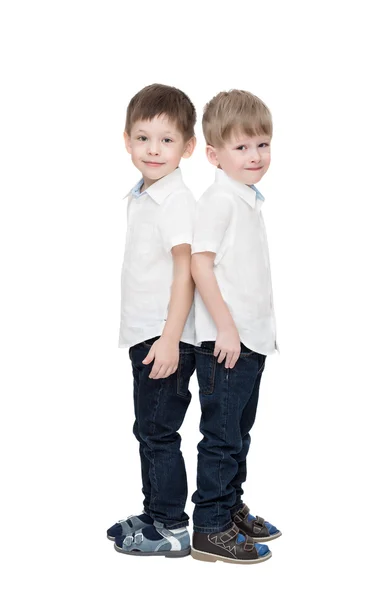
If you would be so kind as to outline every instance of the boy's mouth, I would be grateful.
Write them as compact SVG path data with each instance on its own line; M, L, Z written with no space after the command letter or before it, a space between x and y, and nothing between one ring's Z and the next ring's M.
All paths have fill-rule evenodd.
M263 168L261 167L249 167L251 168L246 168L246 170L255 171L261 170Z
M158 167L163 165L166 163L162 163L151 161L143 161L145 165L153 167Z

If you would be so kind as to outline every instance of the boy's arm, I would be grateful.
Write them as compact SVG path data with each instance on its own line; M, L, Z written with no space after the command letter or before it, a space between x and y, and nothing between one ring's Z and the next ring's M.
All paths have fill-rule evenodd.
M191 246L188 244L180 244L172 248L173 264L173 279L167 319L164 329L161 336L152 346L147 356L143 362L145 365L150 364L154 359L154 363L149 377L153 379L166 378L177 370L179 359L179 342L193 301L194 291L194 283L192 278L190 269L191 257Z
M230 312L221 294L214 272L214 265L215 253L211 252L201 252L193 254L191 264L191 271L194 281L206 307L214 321L218 331L215 345L214 356L218 356L218 362L220 363L226 358L225 368L230 368L234 367L240 355L240 337Z

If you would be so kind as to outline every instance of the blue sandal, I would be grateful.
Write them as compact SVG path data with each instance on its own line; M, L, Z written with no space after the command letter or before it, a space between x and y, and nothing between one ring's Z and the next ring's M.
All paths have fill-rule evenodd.
M146 526L128 535L117 536L114 545L116 551L126 554L137 556L163 556L171 558L188 556L191 552L190 541L190 536L185 526L176 531L167 529L155 521L155 525Z
M147 514L143 513L143 514L136 516L130 516L125 519L119 521L107 530L107 539L114 541L117 536L125 536L133 534L136 531L149 525L153 525L153 519Z

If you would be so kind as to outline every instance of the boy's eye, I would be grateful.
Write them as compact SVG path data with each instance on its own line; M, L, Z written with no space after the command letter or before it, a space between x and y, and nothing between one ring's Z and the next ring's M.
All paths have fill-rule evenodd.
M138 136L137 140L140 141L146 141L147 139L147 137L142 135L140 136Z
M264 142L260 144L259 143L259 147L269 147L269 143L264 143Z
M238 150L245 150L247 147L245 145L241 145L236 148Z
M165 138L162 140L166 143L171 143L173 140L169 138Z

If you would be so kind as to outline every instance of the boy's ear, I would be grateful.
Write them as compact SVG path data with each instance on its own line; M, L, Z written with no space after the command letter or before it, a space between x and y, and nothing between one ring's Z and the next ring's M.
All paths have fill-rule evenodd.
M195 148L196 144L196 139L194 135L187 143L185 147L185 149L182 155L183 158L189 158L192 154Z
M206 149L206 155L210 163L214 166L218 167L219 165L219 161L217 155L216 149L212 146L207 144Z
M131 154L131 141L130 137L126 131L124 131L123 136L124 134L124 138L125 146L128 152Z

